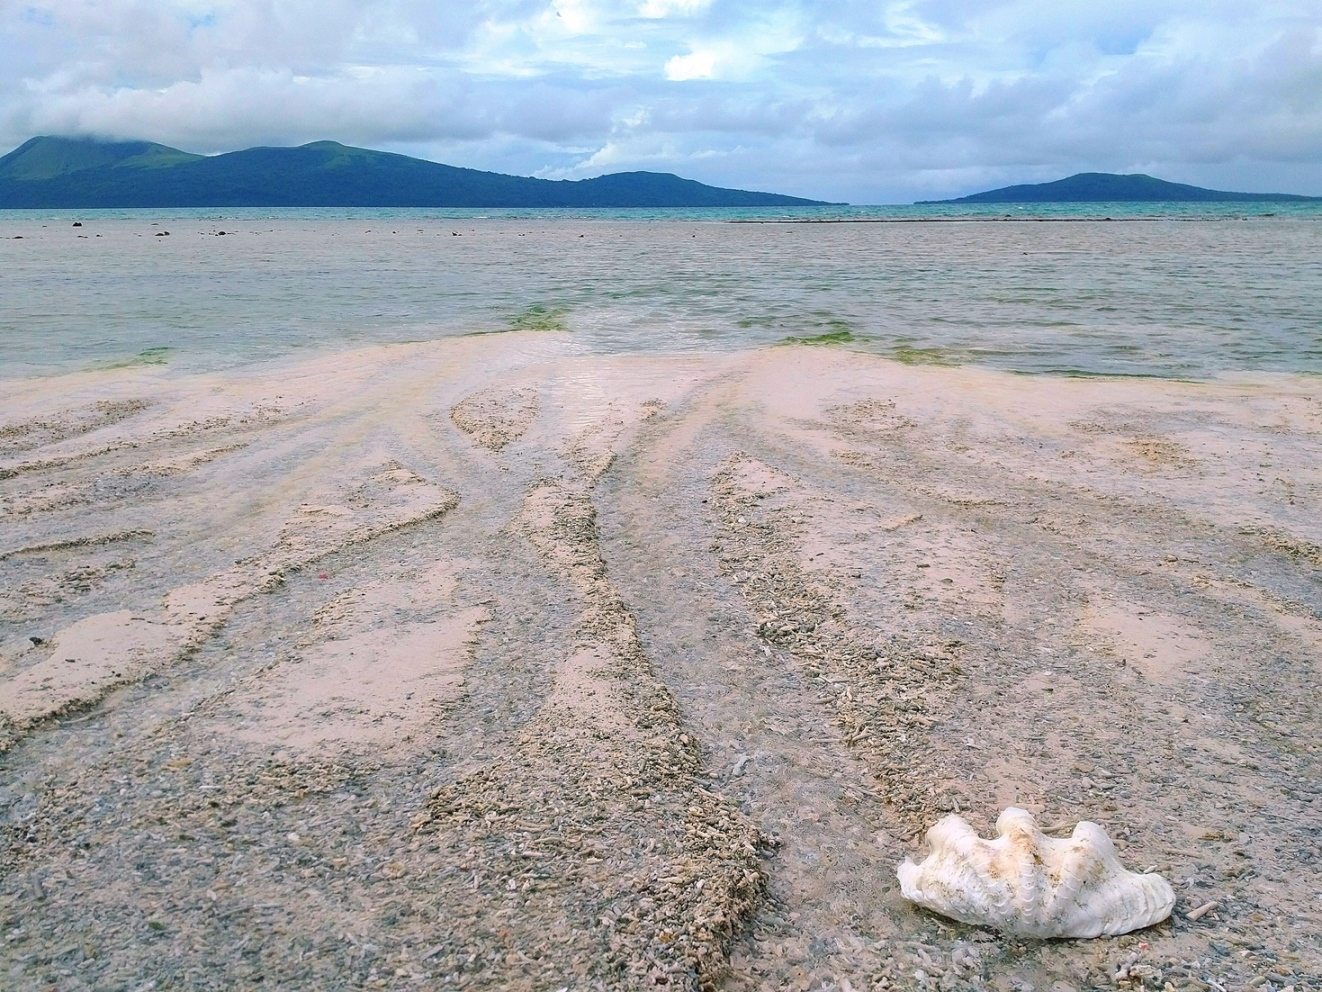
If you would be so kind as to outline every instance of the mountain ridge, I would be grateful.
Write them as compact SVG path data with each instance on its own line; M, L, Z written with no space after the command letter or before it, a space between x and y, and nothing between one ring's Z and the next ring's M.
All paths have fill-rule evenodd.
M37 208L70 209L157 207L596 207L819 206L827 202L779 194L714 187L667 173L640 172L618 173L582 180L549 180L479 171L322 140L294 147L261 146L213 156L201 156L147 141L115 142L83 137L36 136L0 158L0 209Z
M1277 193L1247 193L1216 190L1163 180L1143 174L1081 173L1053 182L1009 186L952 199L917 201L922 204L1089 202L1297 202L1322 201L1322 197Z

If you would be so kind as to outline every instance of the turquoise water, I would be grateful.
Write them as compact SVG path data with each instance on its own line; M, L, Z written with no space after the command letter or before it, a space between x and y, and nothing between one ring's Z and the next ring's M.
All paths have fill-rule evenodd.
M977 363L1031 373L1205 376L1244 371L1322 372L1322 204L1249 203L843 207L764 210L177 210L0 212L0 375L9 377L136 362L162 363L181 370L224 368L316 350L516 328L563 328L584 352L714 351L811 338L916 362Z

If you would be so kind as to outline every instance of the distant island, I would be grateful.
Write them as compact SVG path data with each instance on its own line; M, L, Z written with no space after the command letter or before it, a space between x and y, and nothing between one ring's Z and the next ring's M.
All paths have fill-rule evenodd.
M719 188L664 173L628 172L575 181L554 181L460 168L404 156L320 141L296 147L259 147L213 156L196 155L153 142L40 136L0 158L0 208L273 207L765 207L826 205L821 201L771 193Z
M1322 198L1290 194L1229 192L1170 182L1141 174L1081 173L1055 182L1010 186L949 200L923 201L919 203L967 204L1087 202L1322 202Z

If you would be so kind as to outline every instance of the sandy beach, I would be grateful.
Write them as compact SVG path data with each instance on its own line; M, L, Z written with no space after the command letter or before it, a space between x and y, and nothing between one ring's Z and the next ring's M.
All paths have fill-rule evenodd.
M1031 376L966 367L912 365L828 347L784 346L716 355L583 355L562 332L499 333L365 348L208 373L142 366L7 380L0 395L0 925L0 985L14 989L964 989L1011 990L1316 988L1322 969L1322 739L1318 706L1322 608L1322 379L1267 374L1209 381ZM939 919L902 902L894 870L939 817L956 810L984 831L1012 803L1057 826L1100 822L1130 868L1159 870L1177 890L1175 916L1147 932L1100 941L1023 942Z

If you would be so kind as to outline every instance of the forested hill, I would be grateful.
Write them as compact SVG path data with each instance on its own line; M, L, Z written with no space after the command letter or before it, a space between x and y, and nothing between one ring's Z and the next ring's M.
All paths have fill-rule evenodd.
M556 181L486 172L322 141L296 147L261 147L206 157L143 141L109 142L86 138L36 137L0 159L0 208L248 207L707 207L812 206L823 202L778 194L713 187L665 173L628 172L575 181Z
M1055 182L1011 186L944 201L921 201L929 203L1040 203L1063 202L1253 202L1318 201L1322 198L1278 193L1252 193L1221 191L1166 181L1142 174L1081 173Z

